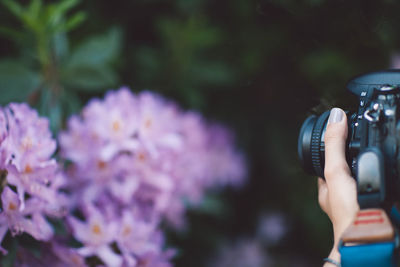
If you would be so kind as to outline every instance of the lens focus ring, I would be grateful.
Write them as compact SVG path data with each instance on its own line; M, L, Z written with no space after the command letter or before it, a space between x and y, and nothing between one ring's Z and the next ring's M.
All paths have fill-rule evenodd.
M311 156L312 164L314 168L316 174L320 177L324 177L324 144L322 138L324 127L325 129L326 122L329 116L330 111L326 111L317 119L316 124L314 128L312 133L311 144Z

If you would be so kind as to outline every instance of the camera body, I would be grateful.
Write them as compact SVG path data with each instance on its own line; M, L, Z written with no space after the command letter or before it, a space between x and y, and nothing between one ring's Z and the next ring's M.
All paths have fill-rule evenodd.
M353 113L347 112L348 122L348 135L346 145L346 157L348 164L357 183L358 201L361 208L384 207L389 207L396 201L400 200L400 70L388 70L364 74L349 81L347 85L348 90L357 96L359 101L357 110ZM304 169L310 174L324 177L325 150L324 141L324 136L329 115L329 110L318 116L313 115L307 118L301 127L298 143L298 154Z

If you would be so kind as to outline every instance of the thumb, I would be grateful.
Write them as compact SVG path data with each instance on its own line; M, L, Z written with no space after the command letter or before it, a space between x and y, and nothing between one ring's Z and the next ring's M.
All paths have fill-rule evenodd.
M342 179L339 177L346 177L350 176L350 171L346 161L345 155L345 151L346 141L348 131L347 127L347 117L345 113L342 109L338 108L333 108L330 113L329 119L324 138L325 140L325 164L324 173L327 184L331 183L333 179Z

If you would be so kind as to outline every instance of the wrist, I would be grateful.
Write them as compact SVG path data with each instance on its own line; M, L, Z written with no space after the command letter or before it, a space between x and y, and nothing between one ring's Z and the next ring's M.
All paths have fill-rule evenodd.
M338 224L334 225L333 224L333 228L334 246L332 247L337 248L341 238L343 234L351 223L351 221L349 222L343 223L339 225Z
M340 254L338 250L336 244L331 251L328 257L332 261L340 264ZM327 261L326 260L323 266L324 267L335 267L338 265L333 263Z
M332 248L328 256L328 258L340 263L341 258L338 250L338 246L340 241L341 236L344 230L341 230L341 228L335 227L333 227L334 233L334 243ZM329 262L325 262L324 267L331 267L336 266L336 265Z
M337 246L334 246L331 251L328 257L329 258L334 260L340 262L340 254L338 250Z

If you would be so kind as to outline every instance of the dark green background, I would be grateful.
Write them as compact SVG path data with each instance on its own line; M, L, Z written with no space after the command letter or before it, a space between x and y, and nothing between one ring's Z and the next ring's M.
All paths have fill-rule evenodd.
M319 209L317 202L316 179L303 173L297 161L297 137L300 125L311 111L320 112L336 106L355 109L356 101L344 88L346 81L353 76L364 72L388 68L393 54L400 48L400 4L395 1L382 1L272 0L268 1L240 0L179 0L173 1L151 0L122 1L86 0L74 9L87 11L87 20L69 35L72 49L91 34L100 34L114 26L122 31L122 48L113 66L119 77L113 88L127 84L134 90L151 89L177 101L184 107L199 110L208 118L223 122L235 131L239 147L247 154L249 169L248 183L241 191L225 190L216 198L219 206L214 213L208 212L206 207L190 211L188 232L170 233L168 243L180 249L175 261L177 266L203 266L219 244L235 240L243 236L254 236L259 217L271 211L283 213L289 222L289 234L278 244L267 250L283 267L289 258L295 258L307 266L318 266L329 251L332 243L332 235L328 219ZM0 37L0 57L21 56L21 51L6 37ZM21 25L1 6L0 11L0 23L21 29ZM102 93L89 92L79 93L80 106L91 97Z

